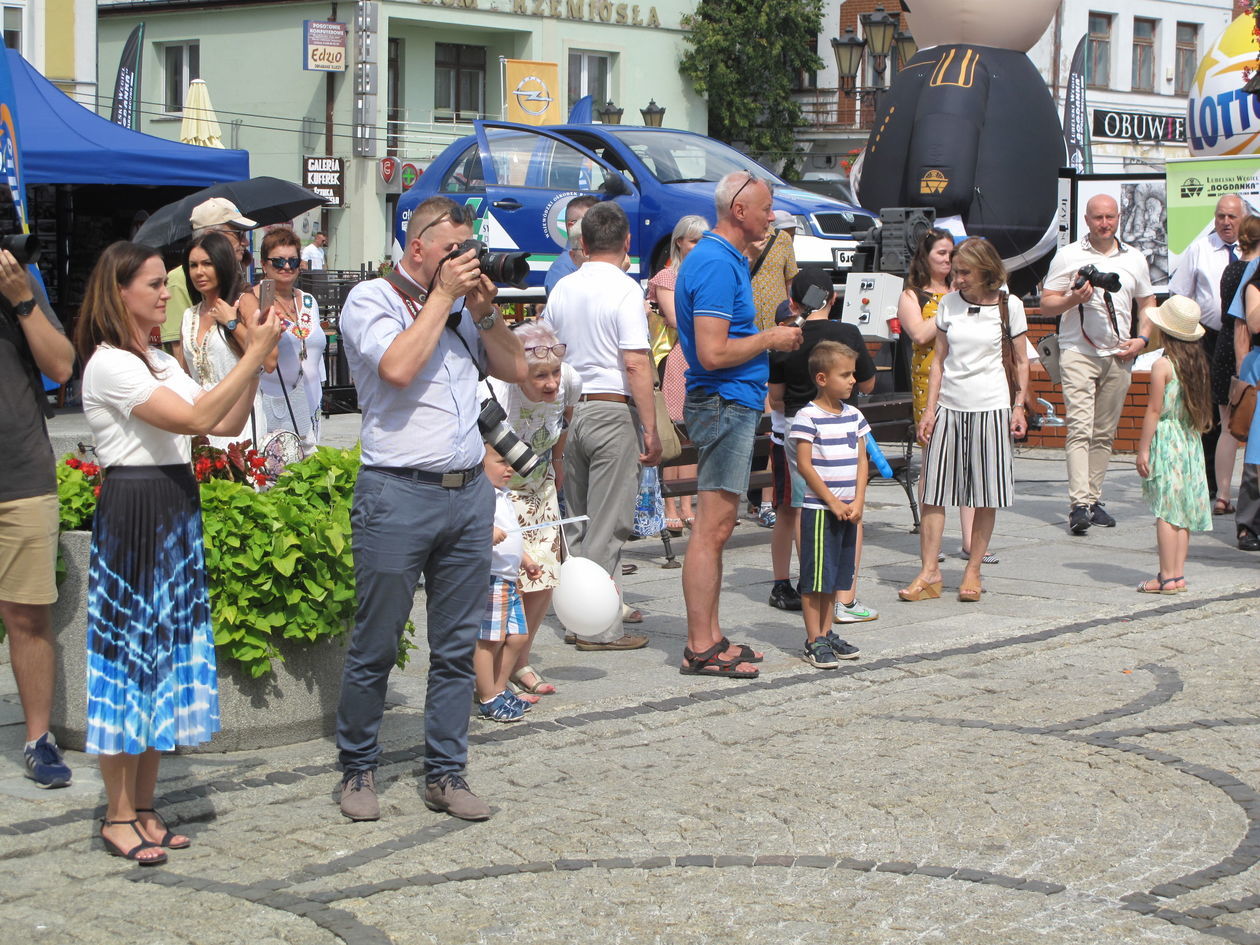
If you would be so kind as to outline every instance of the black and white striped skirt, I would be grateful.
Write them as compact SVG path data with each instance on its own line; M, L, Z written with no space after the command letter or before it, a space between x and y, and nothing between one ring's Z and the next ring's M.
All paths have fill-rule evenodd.
M1011 410L1007 408L977 412L962 412L938 406L936 423L926 449L923 502L927 505L958 507L1003 508L1013 504L1013 451L1010 430Z

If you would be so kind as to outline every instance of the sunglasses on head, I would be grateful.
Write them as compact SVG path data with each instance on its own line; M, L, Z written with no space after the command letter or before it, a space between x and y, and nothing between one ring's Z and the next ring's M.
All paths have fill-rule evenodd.
M524 352L528 355L538 360L545 360L550 354L558 359L562 359L567 350L567 344L563 343L558 343L553 345L546 345L528 346L524 347Z
M429 229L448 219L453 225L459 226L470 225L475 221L475 212L466 205L457 205L440 214L418 232L417 239Z
M297 257L268 257L266 262L274 268L282 270L287 268L296 270L300 268L301 260Z
M730 202L730 206L732 209L737 199L744 189L754 182L758 180L755 175L749 173L748 178L735 193Z

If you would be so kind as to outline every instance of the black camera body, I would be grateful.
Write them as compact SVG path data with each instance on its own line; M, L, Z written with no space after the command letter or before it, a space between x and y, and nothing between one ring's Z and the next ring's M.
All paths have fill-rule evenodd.
M484 241L474 239L467 239L441 261L445 262L464 254L471 250L475 250L481 271L497 284L525 289L529 268L527 260L530 254L525 252L492 252Z
M495 399L491 398L482 402L477 422L482 436L512 467L518 475L528 478L544 461L525 442L520 439L506 422L507 416L502 406Z
M1073 291L1078 290L1087 283L1098 289L1108 292L1116 293L1121 291L1122 286L1120 274L1100 271L1096 266L1091 264L1078 269L1077 278L1072 287Z

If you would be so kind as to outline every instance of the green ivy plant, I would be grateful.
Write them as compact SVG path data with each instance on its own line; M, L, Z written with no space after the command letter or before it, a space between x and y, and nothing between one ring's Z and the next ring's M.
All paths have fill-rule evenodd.
M283 660L284 645L341 639L353 624L356 604L351 546L350 505L360 463L359 450L320 447L309 457L288 467L265 493L235 479L211 478L200 485L206 563L216 650L220 657L236 661L254 679L271 671L273 660ZM95 508L96 484L83 470L64 463L57 465L62 530L89 528ZM406 637L399 651L399 665L403 665L412 646ZM406 636L415 630L408 621Z

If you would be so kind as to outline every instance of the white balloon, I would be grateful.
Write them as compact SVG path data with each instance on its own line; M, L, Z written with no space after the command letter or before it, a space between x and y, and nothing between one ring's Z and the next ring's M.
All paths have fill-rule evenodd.
M594 561L583 557L571 556L560 566L559 583L553 592L552 604L558 618L568 631L581 636L590 636L606 630L619 616L621 605L618 589L608 573Z

